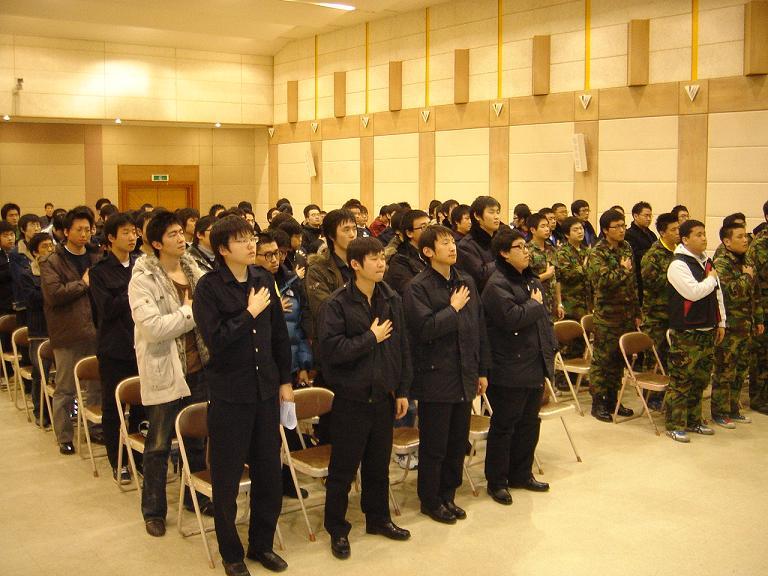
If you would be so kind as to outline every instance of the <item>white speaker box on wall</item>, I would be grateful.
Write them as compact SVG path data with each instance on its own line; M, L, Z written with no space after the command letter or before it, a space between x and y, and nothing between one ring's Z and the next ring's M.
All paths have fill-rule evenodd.
M581 133L574 133L572 140L574 166L575 172L588 172L588 165L586 153L586 142L585 135Z

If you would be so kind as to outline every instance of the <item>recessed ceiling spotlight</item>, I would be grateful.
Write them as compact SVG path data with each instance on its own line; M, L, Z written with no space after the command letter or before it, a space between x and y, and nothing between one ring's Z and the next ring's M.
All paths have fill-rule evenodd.
M221 127L221 123L220 122L216 122L214 126L216 127L214 128L219 128Z
M3 120L6 121L6 122L11 120L11 118L8 114L4 114L6 115L3 115Z
M114 122L119 125L122 124L122 120L120 118L116 118Z
M352 11L356 10L356 7L348 4L333 2L318 2L310 0L282 0L286 2L305 4L338 10L343 11Z

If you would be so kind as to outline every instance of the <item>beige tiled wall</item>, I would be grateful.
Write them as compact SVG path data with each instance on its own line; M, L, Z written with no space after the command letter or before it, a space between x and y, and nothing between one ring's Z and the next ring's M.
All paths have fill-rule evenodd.
M278 146L278 181L279 185L278 196L289 198L294 207L301 208L310 203L311 193L310 175L308 164L311 159L310 143L306 142L283 144Z
M669 211L677 202L678 121L677 116L668 116L600 121L598 187L598 214L617 204L623 206L627 215L635 202L643 200L651 204L655 214Z
M463 204L469 204L479 195L489 195L489 128L472 129L436 132L435 137L435 187L436 197L441 200L454 199Z
M744 212L750 229L763 221L762 206L768 198L768 111L713 114L709 115L708 160L707 227L709 248L713 249L719 243L718 232L723 217L735 211Z
M272 57L206 52L159 47L127 45L99 42L4 35L0 37L0 76L3 80L0 91L1 112L18 116L62 118L121 118L127 120L197 122L241 124L272 124L273 73ZM25 78L23 90L15 97L11 91L17 77Z
M323 196L322 205L325 211L339 208L348 200L352 198L360 199L360 138L348 138L350 139L327 140L322 143ZM369 213L373 212L372 207L368 207Z
M573 199L574 168L572 151L573 123L562 123L544 124L510 127L509 146L509 218L511 219L514 207L517 203L527 203L533 212L545 206L551 206L558 201L569 205Z
M419 205L419 135L414 133L399 135L379 136L374 138L374 206L369 208L369 212L376 216L380 207L385 204L400 201L407 201L414 207Z

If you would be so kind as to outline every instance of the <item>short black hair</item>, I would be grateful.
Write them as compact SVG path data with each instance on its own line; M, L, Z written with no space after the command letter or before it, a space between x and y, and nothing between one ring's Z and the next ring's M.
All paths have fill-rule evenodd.
M472 220L472 227L475 228L479 227L478 219L482 219L485 210L489 208L494 207L500 210L501 208L500 202L496 199L490 196L480 195L472 203L470 207L470 216Z
M699 227L705 228L704 223L698 220L693 219L689 219L684 222L680 225L680 238L689 238L694 228Z
M148 211L147 208L151 209L149 211L153 210L154 208L153 204L149 203L145 203L140 206L139 210L144 211Z
M18 204L12 203L5 203L0 210L0 216L3 220L7 220L7 215L11 210L15 210L20 214L21 210Z
M217 211L221 210L225 210L225 206L221 204L214 204L210 207L209 212L209 216L215 217Z
M150 212L140 209L134 212L134 221L139 231L142 231L146 222L152 218L156 214L154 211Z
M439 225L430 225L424 229L419 239L418 246L419 252L421 256L428 259L428 258L424 253L424 248L429 248L433 250L435 249L438 239L447 236L453 238L453 236L450 229L438 224Z
M275 205L276 208L280 208L281 206L286 204L290 206L290 200L286 198L282 198L278 199Z
M626 222L625 215L620 212L616 210L609 209L603 213L600 217L599 223L601 231L605 232L605 230L610 228L611 224L621 221L622 222Z
M303 230L299 222L291 217L290 219L282 222L278 225L278 229L282 230L290 236L299 235L303 235Z
M434 211L435 213L435 210L439 209L442 204L442 202L436 199L434 199L430 201L428 208L428 213L431 218L432 215Z
M320 207L318 205L314 204L310 204L306 206L305 206L303 210L303 213L306 220L309 216L309 213L313 210L317 210L318 212L320 211Z
M670 212L671 213L663 213L658 216L656 220L656 225L657 231L661 234L665 232L670 225L678 222L677 216Z
M422 218L430 218L429 214L419 209L415 209L406 212L402 218L400 225L400 228L403 233L410 232L414 232L414 223L417 219Z
M652 211L651 204L646 201L640 201L633 205L631 212L632 215L638 215L643 211L641 210L647 209Z
M215 220L213 217L207 215L198 219L195 225L194 236L192 243L196 246L199 244L198 234L203 234L211 227Z
M670 213L672 213L678 220L679 218L679 213L682 212L686 212L688 213L689 211L687 207L683 205L676 205L671 209ZM768 214L768 212L765 213Z
M95 204L95 207L97 211L101 211L100 210L103 206L108 204L112 204L110 200L108 198L104 197L98 199Z
M494 257L499 257L502 252L508 252L515 240L521 239L525 241L525 236L517 230L512 229L508 227L502 227L499 231L493 238L491 242L491 252Z
M368 215L368 210L366 206L362 204L359 205L360 213L363 214Z
M193 208L182 208L177 211L177 215L183 226L185 227L188 220L191 218L200 219L200 214L198 210Z
M272 231L272 235L277 243L278 247L287 250L291 250L291 236L285 231L281 227Z
M720 240L723 241L727 238L727 239L731 239L734 231L740 229L746 229L746 225L741 223L735 222L730 222L732 223L725 224L720 228L719 233Z
M93 212L86 206L77 206L67 212L64 222L64 229L69 229L72 227L74 220L86 219L92 228L94 224L94 219Z
M153 214L148 221L145 241L152 249L155 256L159 256L159 250L153 246L153 242L158 242L162 244L164 234L172 225L179 225L183 229L183 225L174 213L167 211L163 211Z
M271 207L267 212L266 216L269 223L271 223L273 216L274 213L279 213L279 209L275 207Z
M563 203L557 202L559 203L554 203L552 206L552 210L553 212L562 207L564 208L567 206Z
M571 203L571 207L570 207L572 215L577 215L581 209L585 207L589 208L589 203L582 199L578 199Z
M50 202L46 202L44 205L44 208L48 208L49 207L53 208L54 206L54 204Z
M241 217L234 215L229 215L222 218L216 219L211 229L210 236L211 247L216 260L222 265L224 261L224 256L219 252L221 247L229 248L229 242L234 239L243 236L249 237L253 236L253 230L249 224Z
M342 205L342 209L348 209L354 207L358 208L362 205L360 200L355 198L352 198L348 200Z
M550 214L554 214L554 210L551 207L545 206L538 211L539 214L545 215Z
M733 223L740 222L746 223L746 216L741 212L737 212L729 215L724 218L722 223L723 227Z
M247 201L243 200L245 201L240 201L237 206L239 208L247 212L251 212L251 214L253 210L251 201Z
M267 244L272 243L277 243L274 233L274 231L270 230L266 230L256 235L257 241L257 245Z
M526 218L526 226L531 230L536 229L542 221L547 221L548 224L548 218L543 214L539 212L531 214Z
M384 251L384 247L381 242L376 237L364 237L353 239L348 245L346 254L348 267L352 268L351 264L353 260L358 262L362 266L367 255L378 255Z
M622 213L626 215L626 212L623 206L616 204L618 205L614 205L609 209L615 210Z
M31 238L28 244L28 248L33 255L39 252L39 247L41 243L47 240L52 240L50 234L42 232L38 232Z
M330 251L333 251L333 243L336 237L338 227L346 222L350 222L356 225L354 214L350 211L342 208L329 211L324 218L322 225L323 234L325 237Z
M525 220L531 215L531 211L528 205L524 203L520 203L514 206L513 213L516 218Z
M461 221L465 215L470 215L471 209L469 205L463 204L458 204L451 212L449 219L454 229L456 228Z
M38 222L36 223L40 223L40 218L38 215L29 213L30 214L25 214L21 216L18 222L19 230L23 232L26 228L28 224Z
M116 237L119 229L124 226L129 225L135 226L135 222L131 214L125 212L123 213L118 213L110 218L105 222L103 232L104 238L108 240L110 236Z
M390 220L390 225L392 229L399 233L402 233L401 227L403 218L409 209L403 209L401 208L392 213Z
M573 226L578 224L583 226L581 219L576 216L570 216L562 221L561 227L563 231L566 235L569 235Z
M768 201L766 201L763 205L763 212L764 216L768 216Z
M118 207L108 203L102 206L99 211L99 215L102 220L106 220L111 216L115 214L120 213Z
M0 234L6 232L14 232L15 235L15 227L6 221L4 220L0 220Z
M63 231L65 227L66 212L54 214L52 221L52 225L54 230L58 230Z

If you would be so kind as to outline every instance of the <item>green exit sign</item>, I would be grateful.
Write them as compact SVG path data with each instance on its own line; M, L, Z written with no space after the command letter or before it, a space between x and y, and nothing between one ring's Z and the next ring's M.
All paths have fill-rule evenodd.
M167 174L154 174L150 177L152 178L152 182L168 182L169 180L169 175Z

